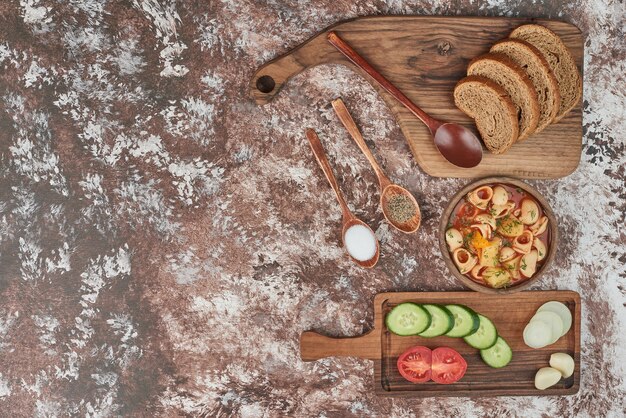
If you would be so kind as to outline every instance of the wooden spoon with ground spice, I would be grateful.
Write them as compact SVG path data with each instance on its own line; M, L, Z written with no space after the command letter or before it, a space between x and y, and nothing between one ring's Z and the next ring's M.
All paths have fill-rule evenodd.
M419 228L421 221L421 214L419 206L413 195L406 189L396 184L393 184L390 180L384 173L376 161L344 103L340 98L331 102L333 107L340 120L372 166L378 179L381 190L381 205L384 216L390 224L399 230L406 233L413 233Z

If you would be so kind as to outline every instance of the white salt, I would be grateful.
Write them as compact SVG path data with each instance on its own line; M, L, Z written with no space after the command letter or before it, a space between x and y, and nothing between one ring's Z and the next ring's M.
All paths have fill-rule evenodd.
M350 256L359 261L366 261L372 259L376 253L376 238L372 231L367 227L360 224L352 226L346 230L344 237L344 244Z

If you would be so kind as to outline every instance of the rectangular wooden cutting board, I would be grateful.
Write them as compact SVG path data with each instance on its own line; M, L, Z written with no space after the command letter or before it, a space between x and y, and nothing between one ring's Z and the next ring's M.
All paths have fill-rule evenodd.
M326 32L334 30L377 69L419 106L434 117L445 121L461 123L476 131L472 120L455 107L452 94L455 83L465 76L467 64L472 59L488 51L495 41L507 37L513 28L526 23L536 23L548 27L560 36L571 52L581 72L583 65L583 37L577 26L556 20L494 17L381 16L360 18L333 25L289 52L264 65L255 72L250 83L250 94L258 104L268 103L291 77L313 66L330 63L341 63L364 75L381 95L395 116L417 162L426 173L440 177L482 177L488 175L509 175L522 178L558 178L571 174L579 164L582 144L582 114L580 103L561 121L524 141L516 144L504 155L495 155L485 151L483 161L476 167L469 169L459 168L446 161L435 148L427 128L407 110L384 91L366 75L356 68L326 40ZM368 138L375 141L381 138Z
M529 291L505 296L484 294L476 292L403 292L378 294L374 300L374 329L363 336L348 338L330 338L311 331L304 332L301 337L301 356L303 360L310 361L332 356L353 356L374 360L374 390L378 395L402 397L477 396L565 395L577 393L580 383L580 328L581 306L579 294L573 291ZM487 366L480 357L479 351L464 343L463 339L445 337L425 338L417 336L398 336L389 332L384 323L385 316L396 305L405 302L451 304L464 304L492 320L501 336L508 342L513 352L513 359L505 368L497 369ZM432 382L417 384L410 383L402 378L396 368L396 360L402 352L415 345L423 345L432 349L442 346L450 347L458 351L468 363L467 373L459 382L449 385L443 385ZM523 342L523 329L541 305L550 300L560 301L568 306L572 314L572 329L554 344L540 349L532 349ZM534 387L534 376L541 367L548 367L550 355L557 352L569 353L575 359L575 373L569 378L563 379L556 385L541 392Z

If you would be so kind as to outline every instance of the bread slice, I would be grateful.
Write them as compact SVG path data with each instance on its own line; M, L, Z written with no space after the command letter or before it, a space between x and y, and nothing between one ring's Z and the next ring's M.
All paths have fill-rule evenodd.
M531 81L522 68L516 64L504 54L489 53L473 59L468 66L467 75L477 75L486 77L497 83L507 92L515 106L519 122L519 136L517 140L521 141L525 139L536 130L540 114L537 94Z
M530 44L522 40L516 39L504 39L497 42L491 47L490 52L495 53L501 53L507 56L524 70L531 81L536 91L538 100L540 113L537 127L535 133L541 132L544 129L554 120L560 108L560 95L557 80L548 63L543 56L540 51Z
M516 109L506 91L496 83L485 77L479 76L469 76L460 80L456 85L454 91L454 100L457 107L474 120L478 130L487 149L495 154L501 154L508 150L517 139L519 131L519 126Z
M553 71L558 82L561 99L560 109L554 121L557 122L563 118L572 108L578 104L582 96L582 79L572 55L568 49L559 37L549 29L540 25L532 24L517 27L511 34L509 38L521 39L533 45L541 52Z

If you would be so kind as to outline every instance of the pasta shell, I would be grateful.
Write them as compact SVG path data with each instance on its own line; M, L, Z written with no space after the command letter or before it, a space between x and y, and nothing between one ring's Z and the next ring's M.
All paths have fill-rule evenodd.
M479 210L479 209L472 204L467 202L461 206L461 207L458 212L460 216L464 216L468 218L472 218L478 214Z
M492 204L495 205L503 205L507 203L508 199L509 198L508 193L504 187L500 186L495 186L493 189Z
M502 266L511 274L512 278L516 280L521 278L520 272L519 269L520 261L523 255L519 255L515 257L502 263Z
M485 210L493 195L493 191L491 187L487 186L482 186L467 194L468 201L480 209Z
M538 236L545 232L546 229L548 224L548 219L546 216L542 216L538 221L529 227L530 231L532 232L534 236Z
M483 273L483 280L493 288L501 288L511 283L511 277L510 273L506 270L502 268L498 267L487 267Z
M470 276L476 280L481 281L483 280L482 272L484 271L485 267L484 267L480 265L475 265L470 272Z
M527 254L531 251L533 244L533 240L534 238L532 232L526 229L523 233L515 238L512 244L512 248L517 252L521 254Z
M520 262L520 272L523 277L528 278L532 277L535 274L538 257L538 251L533 249L529 253L522 256Z
M510 247L502 247L500 251L499 257L501 262L505 262L510 260L518 256L518 253Z
M521 259L521 255L518 260L517 267L516 269L512 270L509 271L513 280L518 280L522 278L519 268L519 260Z
M523 223L527 225L531 225L535 223L539 220L539 207L536 202L528 198L523 198L520 204L520 213L519 218Z
M450 251L452 252L463 245L463 238L461 232L454 228L452 228L447 230L445 234L446 242Z
M492 230L496 230L496 222L495 218L491 215L487 213L482 213L474 217L474 221L481 224L486 224L490 226Z
M492 205L491 210L490 208L490 213L493 217L497 219L502 218L510 214L511 210L515 208L515 202L511 201L509 201L502 205Z
M453 259L455 263L461 274L467 274L476 265L478 261L477 257L473 255L463 248L457 248L453 253Z
M533 248L537 249L538 255L538 261L542 261L546 256L547 254L547 250L545 245L539 238L535 237L533 241Z

